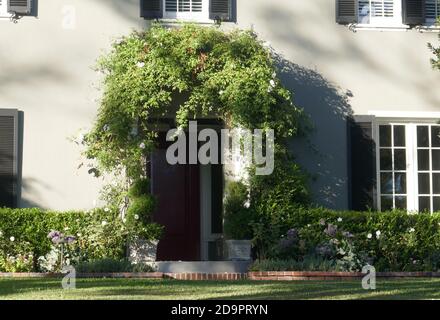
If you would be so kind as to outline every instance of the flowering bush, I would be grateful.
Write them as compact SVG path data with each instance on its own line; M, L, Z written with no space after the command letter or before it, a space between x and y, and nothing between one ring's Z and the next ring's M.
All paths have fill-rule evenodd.
M255 225L254 232L254 241L261 260L293 260L299 262L316 258L331 261L337 270L353 271L361 269L363 265L370 264L380 271L440 271L440 214L424 215L426 214L411 215L405 212L339 212L321 208L297 208L285 213L284 220L262 221Z
M38 209L0 209L0 272L29 271L56 271L61 269L63 265L105 258L122 259L126 256L126 244L133 231L120 217L119 212L105 208L82 212L49 212ZM156 225L153 224L143 231L146 235L157 235Z

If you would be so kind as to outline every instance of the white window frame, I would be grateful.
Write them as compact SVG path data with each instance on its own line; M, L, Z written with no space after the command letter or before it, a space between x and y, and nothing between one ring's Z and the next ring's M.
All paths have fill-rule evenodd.
M10 19L12 15L9 13L8 12L7 7L8 9L7 0L0 0L1 4L0 5L0 20L5 19Z
M376 146L376 194L375 199L377 208L380 212L382 210L381 199L382 194L381 189L380 146L379 127L382 125L404 125L406 128L405 132L406 138L406 180L407 212L419 212L419 206L418 173L419 175L418 164L417 128L417 126L428 126L439 125L440 114L436 113L430 116L417 118L405 118L401 117L389 118L391 117L376 118L373 122L373 135ZM438 195L433 193L433 184L432 173L440 173L438 170L432 170L432 153L430 152L430 185L431 194L429 194L431 210L433 209L433 197ZM431 129L429 132L429 138L431 142ZM419 170L424 172L424 170Z
M402 28L407 27L403 24L402 13L402 0L393 0L393 17L375 17L371 15L372 12L371 7L371 3L377 1L381 2L386 0L358 0L358 8L356 13L358 22L355 26L362 28L378 28L376 27L383 28ZM361 8L359 4L362 1L370 1L369 19L369 23L362 23L360 13Z
M166 11L166 0L162 0L163 2L163 19L178 20L188 21L201 22L212 22L209 18L209 0L202 0L202 11L200 12L174 12Z

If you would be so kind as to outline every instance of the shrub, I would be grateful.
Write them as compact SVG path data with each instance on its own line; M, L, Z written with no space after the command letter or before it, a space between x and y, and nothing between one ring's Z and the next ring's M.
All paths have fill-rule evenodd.
M254 262L250 268L250 271L325 271L329 272L334 271L344 271L334 262L336 261L328 260L318 256L308 256L300 261L291 259L289 260L258 260Z
M150 193L150 180L146 178L142 178L135 180L131 186L128 192L128 196L131 198L141 197Z
M412 215L402 211L384 212L341 212L320 208L297 208L286 212L282 220L278 219L268 224L258 223L254 224L254 243L261 259L275 259L303 261L304 257L311 254L320 255L324 258L335 261L341 268L348 271L359 270L361 265L370 264L374 265L378 271L440 271L440 214L416 214ZM294 228L298 239L288 239L287 233Z
M54 260L50 253L56 257L54 253L56 246L47 236L51 231L58 230L67 235L71 235L76 238L74 243L69 246L64 255L75 261L85 261L93 259L108 258L120 259L125 257L126 244L128 235L128 230L117 212L107 209L97 209L86 212L54 212L37 209L0 209L0 271L10 271L14 269L20 270L33 271L47 270L51 264L49 260ZM23 257L28 257L32 257L31 269L26 261L22 263ZM21 267L23 263L27 266L26 268ZM54 265L54 269L60 268Z
M107 273L130 272L151 272L155 271L153 266L142 264L135 265L126 259L119 259L121 260L107 258L103 259L94 260L86 262L82 262L76 265L76 271L80 273Z
M224 229L225 237L229 239L240 240L247 240L252 238L252 233L251 222L254 218L252 212L247 204L249 200L249 194L247 186L240 182L229 182L227 187L225 200L224 203Z
M155 198L151 195L145 195L143 196L137 197L133 199L127 211L126 219L128 223L136 223L141 222L147 224L151 221L151 215L155 207L156 203Z

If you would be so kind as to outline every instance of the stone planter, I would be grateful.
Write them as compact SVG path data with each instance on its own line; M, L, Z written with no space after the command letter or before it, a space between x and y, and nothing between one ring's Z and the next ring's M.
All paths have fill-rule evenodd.
M129 261L134 264L146 264L151 263L156 261L157 251L159 241L157 240L152 241L148 240L142 240L140 239L135 241L130 244L128 249L129 257Z
M231 261L248 261L252 260L251 253L252 244L250 240L226 240L225 243L225 254L227 259Z

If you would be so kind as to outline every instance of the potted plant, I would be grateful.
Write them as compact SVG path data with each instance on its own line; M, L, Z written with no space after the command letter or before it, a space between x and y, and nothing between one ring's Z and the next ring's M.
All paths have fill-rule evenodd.
M252 211L249 207L249 194L247 186L241 182L229 182L226 193L226 196L224 206L224 217L225 255L228 260L237 261L247 261L251 260L252 238L252 230L251 223L253 220L253 215Z

